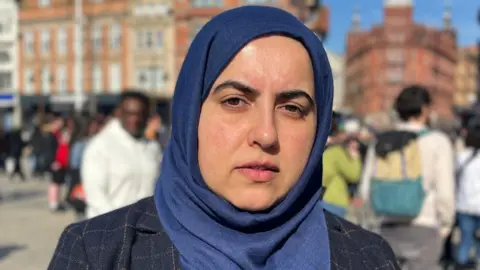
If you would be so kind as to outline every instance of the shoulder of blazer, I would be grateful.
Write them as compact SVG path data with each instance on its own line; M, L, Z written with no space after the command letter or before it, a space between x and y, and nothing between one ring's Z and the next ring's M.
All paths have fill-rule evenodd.
M390 246L383 238L376 234L366 230L324 210L328 230L331 258L332 269L378 269L393 270L400 269L398 265L394 254Z
M65 229L59 241L52 260L48 269L80 269L141 269L148 268L151 262L161 262L163 269L178 269L179 262L178 253L175 249L170 239L163 229L156 211L153 197L149 197L136 203L100 216L81 222L72 224Z
M162 262L162 269L179 269L179 255L170 239L164 230L157 213L153 197L149 197L131 205L89 220L73 224L66 228L61 237L51 263L48 269L68 269L68 267L76 264L81 269L91 268L96 269L129 269L134 260L137 266L133 269L140 269L144 266L148 268L148 261ZM328 230L332 265L332 269L350 269L354 265L356 269L375 269L379 268L387 270L400 269L395 262L395 258L389 245L379 236L344 220L325 211L326 221Z

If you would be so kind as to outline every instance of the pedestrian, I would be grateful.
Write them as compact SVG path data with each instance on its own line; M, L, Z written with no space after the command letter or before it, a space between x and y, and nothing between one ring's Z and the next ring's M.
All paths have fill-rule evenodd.
M49 126L49 131L51 135L53 135L54 141L49 145L54 156L53 161L48 163L50 167L49 169L51 173L51 182L49 188L49 207L52 212L62 212L66 210L65 206L60 199L61 189L65 185L69 160L69 143L71 135L64 125L64 120L59 117L57 119L53 120Z
M406 268L410 270L440 269L439 263L442 252L444 238L448 236L454 222L455 211L454 162L453 148L450 140L444 133L430 129L428 124L432 110L432 97L425 87L418 85L412 85L404 88L396 99L394 106L401 121L394 129L378 134L376 139L368 151L359 190L360 196L364 201L369 201L376 214L380 219L380 228L381 234L390 244L398 257L405 262Z
M277 8L260 6L246 6L224 12L207 23L193 41L180 72L173 99L171 140L165 149L161 172L154 196L108 214L68 227L62 235L49 269L144 269L153 267L160 269L353 269L398 269L391 249L381 238L323 210L319 200L322 184L322 155L329 132L333 98L333 78L326 53L319 38L292 14Z
M344 128L345 124L345 120L339 123L338 128L334 134L331 134L331 143L326 149L323 156L323 162L324 166L323 173L323 185L325 188L325 193L323 197L323 206L326 210L343 218L345 217L352 198L354 193L350 191L350 187L358 183L361 177L362 169L362 163L360 154L359 143L356 138Z
M15 129L10 132L7 136L8 148L9 165L7 167L7 172L11 181L17 174L24 183L26 180L25 174L23 171L21 164L21 160L22 156L26 143L23 139L20 129Z
M158 142L145 139L145 129L149 116L150 102L148 97L139 91L127 91L122 94L118 108L118 117L111 119L104 128L97 135L90 139L82 158L80 174L85 192L87 205L86 214L88 219L128 205L153 194L155 183L159 173L159 167L161 159L161 151Z
M76 213L77 220L81 220L85 218L86 203L85 196L80 173L85 149L90 139L98 132L99 126L95 119L79 127L77 132L76 141L71 146L70 156L69 161L70 161L68 175L70 180L68 186L66 200Z
M477 178L480 173L480 117L476 117L469 120L466 130L465 149L459 152L457 158L457 187L456 206L458 226L460 230L461 235L456 254L456 259L457 267L461 269L468 269L468 265L472 248L475 247L476 253L475 260L477 264L477 269L480 269L480 183Z

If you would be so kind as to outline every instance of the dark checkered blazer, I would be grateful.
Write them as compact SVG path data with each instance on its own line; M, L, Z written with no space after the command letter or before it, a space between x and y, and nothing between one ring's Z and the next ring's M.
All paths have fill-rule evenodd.
M61 236L48 269L62 270L85 269L102 269L109 270L114 269L151 270L174 270L181 269L178 253L168 236L162 227L157 214L153 197L149 197L131 205L98 217L68 226L64 231ZM394 255L388 244L380 237L331 214L325 211L329 236L331 253L331 269L374 270L389 270L400 269L396 263Z

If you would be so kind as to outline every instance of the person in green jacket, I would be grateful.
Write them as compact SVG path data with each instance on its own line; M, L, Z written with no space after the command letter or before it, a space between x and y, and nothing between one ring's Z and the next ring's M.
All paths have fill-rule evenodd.
M345 139L344 142L331 144L325 151L323 157L323 185L326 190L323 197L323 203L324 209L341 217L345 217L347 209L350 203L350 193L348 188L348 184L355 184L359 182L362 172L362 165L358 142L354 139ZM344 137L346 134L337 134L335 142L338 142L338 137Z

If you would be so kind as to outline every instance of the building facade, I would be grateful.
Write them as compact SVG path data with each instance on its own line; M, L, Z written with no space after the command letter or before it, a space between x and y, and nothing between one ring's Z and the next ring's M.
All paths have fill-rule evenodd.
M22 0L19 7L19 35L17 52L18 56L16 83L23 107L34 108L48 104L70 110L77 105L96 107L100 105L111 108L116 101L115 97L125 89L138 89L157 99L157 103L170 100L173 94L177 75L192 39L203 25L213 16L227 9L244 4L262 4L280 7L296 15L321 37L325 36L328 25L328 10L320 6L318 2L307 0L293 2L286 0L214 0L181 0L173 2L172 0ZM164 104L161 110L168 111L168 105Z
M360 21L358 14L354 14L352 30L348 33L346 45L346 106L351 107L353 111L361 115L391 111L393 102L403 87L410 84L420 84L426 86L432 94L434 110L440 118L452 118L453 97L456 87L454 78L457 58L456 37L456 32L451 26L451 17L449 9L444 12L444 28L438 29L417 24L413 21L413 4L411 0L386 0L385 4L383 25L375 25L371 30L363 30L359 27Z
M15 116L17 111L17 97L16 93L17 85L17 78L18 74L16 69L18 58L17 52L18 40L18 0L4 0L0 2L0 85L0 121L3 129L11 129L17 120Z
M298 1L280 0L177 0L175 3L175 44L176 52L175 56L176 68L177 73L182 64L191 42L202 26L214 16L226 10L244 5L268 5L278 7L290 12L306 23L307 26L314 31L321 37L326 35L328 27L328 9L321 5L321 1L302 0Z
M37 105L49 101L55 103L73 103L77 101L78 95L84 100L91 94L99 95L120 93L124 89L132 85L129 79L132 73L131 66L129 62L130 38L130 32L127 23L130 0L85 0L81 1L61 0L22 0L19 6L19 25L20 39L18 49L19 60L18 65L18 89L23 98L23 106Z
M477 100L478 82L477 78L478 78L477 60L479 56L478 50L477 46L470 46L468 47L460 48L458 51L458 59L456 71L456 78L455 78L457 90L455 94L455 104L460 107L469 107L473 105Z
M345 65L343 56L341 56L327 50L327 54L330 64L332 70L334 85L334 92L333 109L339 111L344 111L349 109L344 106L345 88L344 90L345 78L344 73L345 69Z
M174 60L175 50L174 35L173 2L168 0L132 0L129 23L133 32L132 36L133 42L132 54L133 72L131 80L136 88L141 89L151 95L159 98L168 99L172 97L175 80Z
M18 17L17 0L5 0L0 2L0 14L3 14L0 18L0 93L13 93L17 87L16 79L17 73L16 69L17 61L18 25Z

